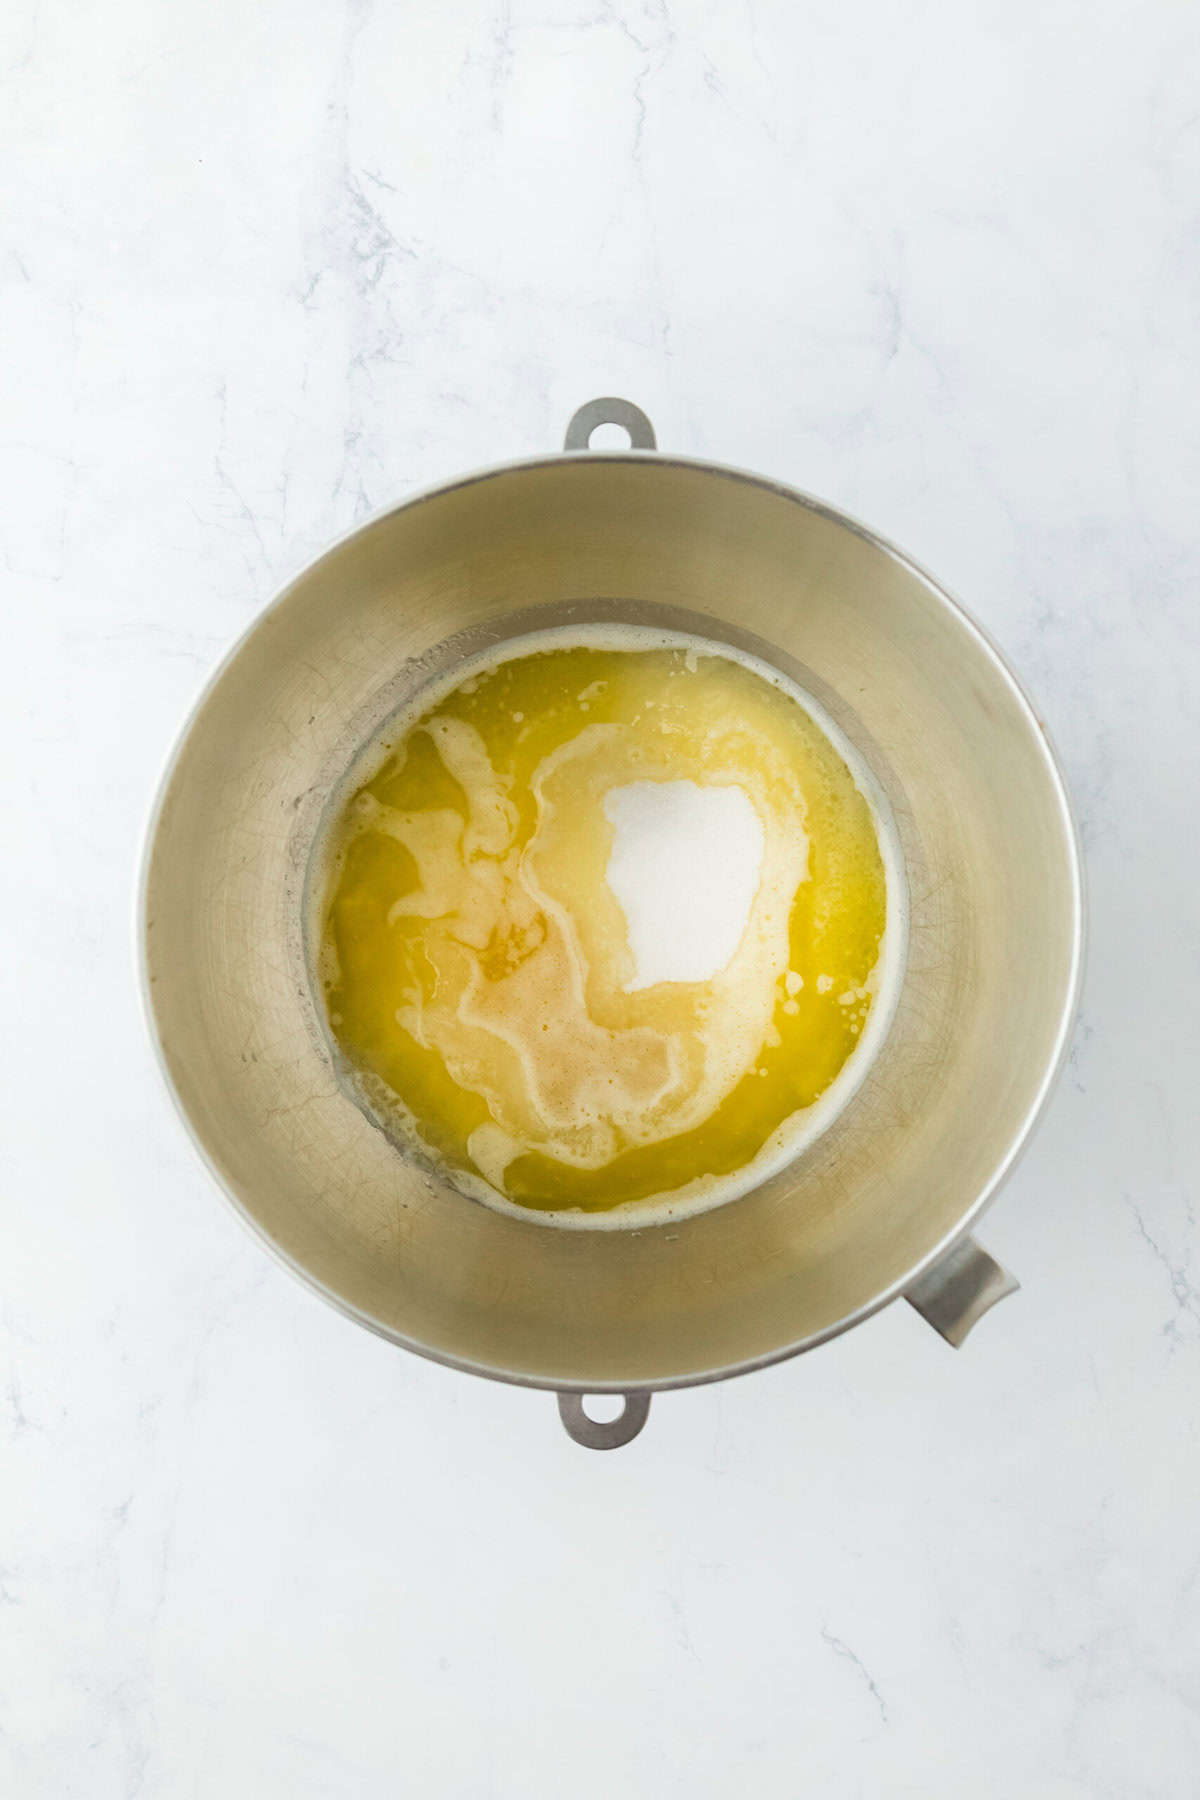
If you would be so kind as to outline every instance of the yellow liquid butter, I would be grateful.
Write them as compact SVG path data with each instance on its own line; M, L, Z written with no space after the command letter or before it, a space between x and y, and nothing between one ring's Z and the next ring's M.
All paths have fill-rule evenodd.
M856 1085L885 1026L902 940L899 865L868 780L828 718L771 670L704 642L625 627L517 639L392 719L360 762L327 834L320 891L318 970L329 1029L359 1101L381 1125L464 1191L506 1210L565 1225L635 1225L698 1211L742 1193L822 1130Z

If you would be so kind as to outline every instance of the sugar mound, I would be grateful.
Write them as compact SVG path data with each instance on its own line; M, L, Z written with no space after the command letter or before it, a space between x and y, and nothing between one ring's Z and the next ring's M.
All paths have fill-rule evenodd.
M604 813L615 829L606 878L623 911L636 975L625 987L630 993L666 981L693 982L711 980L735 955L749 921L759 883L765 848L764 825L744 789L734 785L702 787L689 780L633 782L611 789L604 799Z

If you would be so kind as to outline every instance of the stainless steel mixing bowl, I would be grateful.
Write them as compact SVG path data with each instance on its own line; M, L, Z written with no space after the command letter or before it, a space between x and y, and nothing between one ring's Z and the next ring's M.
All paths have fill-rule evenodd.
M470 1372L559 1391L563 1420L577 1441L608 1448L640 1430L651 1390L725 1378L813 1347L903 1294L954 1344L987 1306L1016 1285L967 1235L1024 1145L1066 1050L1081 966L1081 868L1064 783L1035 713L997 651L951 598L905 556L847 517L769 479L657 453L648 420L625 401L600 400L580 410L567 433L567 454L493 468L416 497L356 531L293 581L229 655L189 721L163 785L148 848L144 884L144 973L150 1018L170 1085L204 1158L242 1215L288 1266L345 1313L401 1345ZM785 1170L737 1202L668 1227L571 1233L488 1211L406 1162L338 1086L315 1010L302 929L305 873L324 807L358 747L413 689L463 655L533 627L598 620L664 623L750 650L774 663L822 702L865 757L892 805L906 865L911 920L906 973L893 1025L865 1083L829 1131ZM604 1425L587 1418L580 1396L610 1390L628 1395L624 1414ZM628 427L630 451L589 453L590 432L608 420Z

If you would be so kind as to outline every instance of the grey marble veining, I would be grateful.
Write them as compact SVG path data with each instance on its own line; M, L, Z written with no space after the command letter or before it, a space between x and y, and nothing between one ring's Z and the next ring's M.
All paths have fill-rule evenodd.
M1197 1225L1200 344L1200 37L1190 2L802 7L783 1L304 6L15 0L0 27L3 685L5 1104L0 1272L0 1790L18 1800L361 1800L365 1797L838 1795L838 1800L1170 1800L1195 1792L1200 1756L1200 1236ZM893 537L960 594L1017 663L1061 748L1081 813L1091 894L1091 966L1074 1053L1051 1114L987 1224L986 1242L1025 1283L956 1356L901 1307L797 1364L663 1401L637 1445L600 1459L567 1443L546 1400L428 1367L351 1328L272 1266L221 1205L162 1096L137 1009L130 954L133 864L155 779L183 712L227 645L286 576L372 508L457 470L557 445L572 408L598 392L628 393L652 415L663 446L764 470L828 498Z

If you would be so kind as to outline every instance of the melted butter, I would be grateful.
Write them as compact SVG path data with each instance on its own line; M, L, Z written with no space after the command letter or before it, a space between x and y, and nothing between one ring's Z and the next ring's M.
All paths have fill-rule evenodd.
M329 1027L371 1111L398 1137L432 1157L458 1186L496 1203L556 1218L631 1223L718 1203L760 1178L765 1159L794 1151L860 1048L876 997L890 893L875 814L846 760L807 704L750 666L688 640L641 647L632 632L616 644L527 640L386 730L330 830L320 961ZM710 824L722 806L728 863L706 942L646 948L669 868L656 856L631 857L627 824L651 805L695 806L705 801Z

